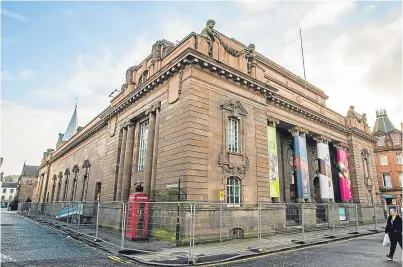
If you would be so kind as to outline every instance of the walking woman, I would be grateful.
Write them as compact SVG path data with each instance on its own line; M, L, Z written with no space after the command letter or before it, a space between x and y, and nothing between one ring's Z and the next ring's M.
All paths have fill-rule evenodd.
M391 242L389 254L386 255L388 259L389 260L393 260L393 255L394 255L397 244L398 242L400 246L402 249L402 219L398 214L397 216L396 209L391 207L390 211L390 215L387 220L387 224L386 226L385 233L388 233Z

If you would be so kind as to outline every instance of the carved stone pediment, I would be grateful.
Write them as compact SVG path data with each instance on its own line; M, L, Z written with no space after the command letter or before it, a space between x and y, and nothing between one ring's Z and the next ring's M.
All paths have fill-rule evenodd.
M241 103L238 101L230 100L225 103L226 104L221 105L221 108L228 111L232 113L233 116L241 115L242 116L246 116L248 113Z

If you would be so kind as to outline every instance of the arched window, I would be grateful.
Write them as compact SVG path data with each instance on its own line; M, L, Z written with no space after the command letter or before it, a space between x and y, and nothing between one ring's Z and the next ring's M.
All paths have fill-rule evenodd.
M240 204L241 202L241 181L239 178L233 177L231 177L227 179L227 203L236 204Z
M140 85L146 81L148 77L148 70L145 70L142 74L138 82L138 85Z

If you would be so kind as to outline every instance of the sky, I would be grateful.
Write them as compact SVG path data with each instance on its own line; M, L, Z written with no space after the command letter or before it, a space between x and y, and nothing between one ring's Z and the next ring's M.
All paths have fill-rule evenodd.
M216 20L215 29L246 44L255 43L257 51L303 78L299 31L302 28L306 74L307 80L323 90L329 97L325 105L345 116L350 105L354 105L357 112L367 114L370 126L374 126L376 109L385 109L395 126L399 127L402 120L402 5L400 1L391 2L335 1L289 1L185 2L7 2L1 1L1 155L4 159L2 169L4 175L20 174L25 160L27 165L39 165L44 151L48 148L55 148L59 132L64 133L74 110L77 96L78 100L78 123L83 126L100 113L110 104L109 94L124 83L126 68L139 63L150 54L152 43L163 38L175 43L193 32L200 33L208 19Z

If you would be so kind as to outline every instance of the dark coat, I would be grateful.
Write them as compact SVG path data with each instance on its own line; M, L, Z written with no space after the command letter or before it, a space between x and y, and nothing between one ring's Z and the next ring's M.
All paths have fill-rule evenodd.
M402 218L398 215L396 215L396 217L394 221L392 223L392 218L391 214L388 218L387 223L385 230L385 233L401 233L402 231Z

